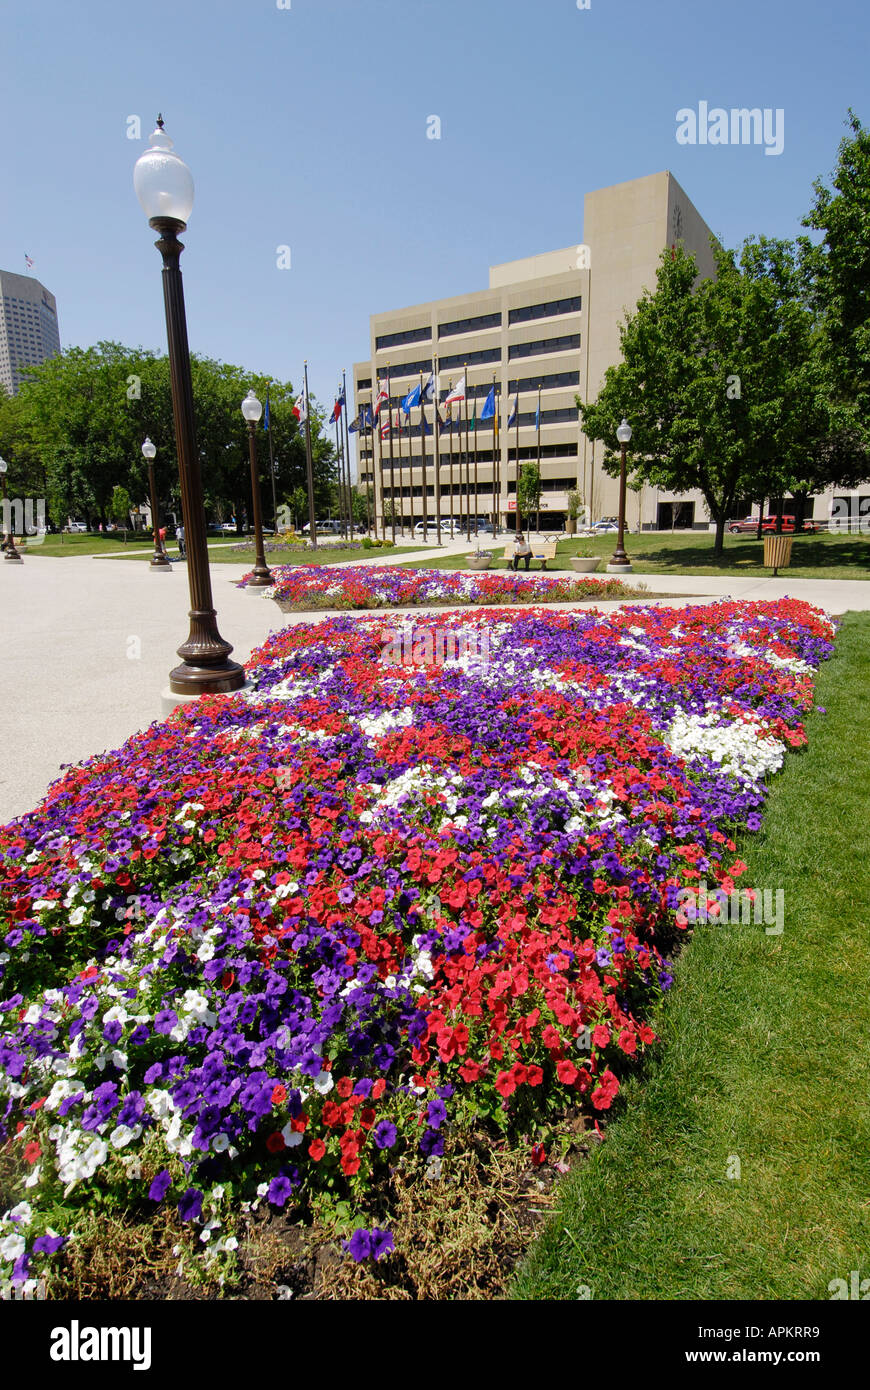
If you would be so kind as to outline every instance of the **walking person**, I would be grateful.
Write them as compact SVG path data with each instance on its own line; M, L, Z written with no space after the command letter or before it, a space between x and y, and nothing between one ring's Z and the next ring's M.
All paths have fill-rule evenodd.
M522 533L518 533L515 538L513 545L513 553L511 561L511 566L513 571L517 571L521 561L524 561L526 571L529 571L529 564L532 557L532 549Z
M180 557L184 558L186 556L184 527L182 523L179 523L176 528L176 537L178 544Z

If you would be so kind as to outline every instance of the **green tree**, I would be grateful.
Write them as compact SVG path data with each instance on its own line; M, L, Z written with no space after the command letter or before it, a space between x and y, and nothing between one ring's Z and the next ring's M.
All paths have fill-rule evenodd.
M132 508L132 504L130 496L126 489L120 485L116 485L113 490L110 502L110 511L112 519L115 523L123 527L125 545L127 540L127 532L130 522L130 515Z
M870 445L870 131L864 128L855 113L849 108L847 122L851 134L841 140L832 191L817 179L814 184L814 203L803 224L822 234L818 244L805 237L800 239L803 268L809 295L819 318L822 356L834 408L841 413L837 424L847 432L855 431ZM844 424L843 413L852 418Z
M517 490L517 504L521 517L530 518L532 513L538 510L542 488L540 472L536 463L530 462L522 465Z
M677 492L700 489L716 529L713 553L718 557L724 550L724 528L739 498L781 493L797 470L807 439L817 437L824 429L824 409L811 388L813 317L802 297L795 248L788 242L749 238L738 254L713 244L717 277L698 283L694 257L678 250L662 252L655 291L646 291L621 328L622 363L608 369L601 392L594 403L578 402L587 436L606 443L604 467L613 477L620 471L616 427L624 414L634 429L628 459L633 484L642 482Z

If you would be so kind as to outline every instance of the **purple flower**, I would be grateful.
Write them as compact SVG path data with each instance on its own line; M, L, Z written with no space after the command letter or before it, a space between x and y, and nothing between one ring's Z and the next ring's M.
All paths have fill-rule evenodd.
M129 1039L130 1044L134 1046L140 1046L147 1042L150 1036L150 1031L147 1025L141 1024L135 1027L132 1032Z
M397 1138L397 1129L395 1124L387 1120L383 1120L378 1123L373 1132L373 1136L376 1147L381 1150L391 1148L395 1145Z
M372 1254L371 1233L365 1228L357 1228L350 1240L342 1242L342 1246L353 1258L355 1262L360 1263Z
M150 1200L156 1203L162 1202L171 1184L171 1177L168 1169L164 1168L153 1180L149 1189L148 1196Z
M430 1102L427 1109L427 1122L431 1129L439 1129L446 1118L446 1108L443 1102L439 1099L435 1099Z
M65 1243L65 1237L61 1236L51 1236L46 1234L37 1238L34 1242L33 1247L34 1253L43 1253L51 1255L60 1250Z
M371 1254L373 1259L377 1260L383 1255L390 1253L394 1251L394 1240L391 1232L380 1230L376 1226L371 1233Z
M165 1009L158 1012L154 1020L154 1026L156 1031L163 1034L168 1034L178 1025L178 1019L174 1010L169 1009Z
M268 1189L267 1196L269 1203L282 1209L292 1192L292 1185L287 1177L279 1175L272 1179Z
M197 1189L191 1187L186 1189L178 1204L178 1213L181 1220L186 1221L198 1219L202 1212L203 1194Z

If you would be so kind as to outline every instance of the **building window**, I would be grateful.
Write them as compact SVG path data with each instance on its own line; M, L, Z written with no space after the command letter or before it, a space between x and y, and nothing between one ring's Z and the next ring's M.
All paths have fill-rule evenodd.
M508 383L508 394L513 395L518 391L536 391L539 385L543 391L554 389L580 386L580 374L578 370L574 372L563 372L532 377L512 379Z
M358 391L371 389L372 385L372 378L362 378L357 381L356 386L356 390Z
M509 325L553 317L565 314L580 312L582 303L580 295L574 297L538 304L518 307L509 311Z
M501 348L494 348L463 354L459 354L448 357L444 357L439 360L439 373L461 367L479 365L490 363L501 363Z
M500 311L488 314L444 323L438 325L438 336L441 338L493 328L501 327L502 320Z
M581 339L580 334L571 334L555 338L524 343L513 344L509 346L509 359L523 358L571 350L580 348Z
M380 336L376 338L376 350L378 351L397 346L429 341L431 337L431 329L427 326L420 328L412 329Z

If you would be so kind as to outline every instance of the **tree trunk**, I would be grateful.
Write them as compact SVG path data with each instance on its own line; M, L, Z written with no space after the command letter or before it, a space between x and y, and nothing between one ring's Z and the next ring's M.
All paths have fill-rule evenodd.
M756 539L759 540L762 538L762 528L764 516L766 498L762 497L759 501L759 516L756 534Z
M724 535L728 509L723 507L719 513L719 515L714 517L716 528L714 546L714 558L721 559L724 554Z

